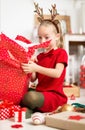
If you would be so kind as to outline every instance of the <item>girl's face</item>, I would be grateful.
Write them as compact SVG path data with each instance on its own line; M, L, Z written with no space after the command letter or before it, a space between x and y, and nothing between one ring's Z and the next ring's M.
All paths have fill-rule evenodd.
M52 49L56 49L57 48L56 43L57 39L58 41L58 35L60 35L56 33L58 32L54 31L55 27L52 25L41 25L39 28L38 32L39 40L40 43L45 42L49 40L51 40L50 45L45 49L48 51L50 51Z

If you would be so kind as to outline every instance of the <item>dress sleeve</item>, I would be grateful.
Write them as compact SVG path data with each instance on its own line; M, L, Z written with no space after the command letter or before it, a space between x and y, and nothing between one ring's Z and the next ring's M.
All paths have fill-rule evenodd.
M65 68L68 64L68 57L67 53L63 48L59 53L59 55L57 59L57 63L63 63L65 66Z

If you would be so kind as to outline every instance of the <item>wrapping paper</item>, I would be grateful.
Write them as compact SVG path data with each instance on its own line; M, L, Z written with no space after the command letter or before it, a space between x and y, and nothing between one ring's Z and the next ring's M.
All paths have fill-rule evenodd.
M4 34L2 33L0 36L0 100L9 100L7 101L12 102L16 105L19 104L25 93L27 92L30 79L31 74L25 74L22 69L21 67L21 63L28 63L29 60L34 53L35 51L35 49L40 48L44 48L49 45L50 41L47 41L47 42L32 46L28 48L28 51L27 51L21 46L16 42L8 37ZM21 36L17 36L16 39L21 41L28 42L27 44L31 44L31 41L26 39L25 38Z
M64 112L63 112L51 115L47 115L46 118L46 124L47 126L61 129L68 130L85 130L85 114L84 113L76 112L66 111Z
M24 37L20 35L17 35L15 39L16 40L22 41L28 44L32 43L31 42L31 41Z
M27 84L29 80L30 75L26 75L22 70L20 66L21 63L23 62L27 63L29 58L28 55L28 54L23 47L19 45L14 41L12 40L4 34L1 34L0 37L1 37L0 44L0 98L1 100L5 100L5 99L9 101L14 103L15 104L19 104L21 100L22 99L24 94L26 93L28 88L27 89ZM10 57L9 52L10 50L10 52L13 56L13 58Z
M6 99L5 101L1 101L0 104L0 120L8 119L9 118L14 117L14 111L16 110L20 110L20 106L18 105L14 105L13 102L8 102Z
M30 76L31 75L26 75L22 70L20 67L20 63L16 61L9 58L7 50L3 49L1 49L0 53L0 57L2 54L3 58L1 59L0 60L0 99L3 100L7 100L11 102L14 102L14 104L19 104L21 99L22 99L23 95L26 93L28 88L27 89L27 84L29 80Z

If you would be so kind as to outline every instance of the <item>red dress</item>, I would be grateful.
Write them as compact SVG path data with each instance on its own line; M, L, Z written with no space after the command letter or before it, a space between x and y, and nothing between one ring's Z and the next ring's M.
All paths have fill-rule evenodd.
M38 80L38 84L36 88L36 91L42 92L44 96L44 100L45 98L43 106L40 108L38 109L41 110L43 112L50 112L54 110L59 106L64 104L67 103L67 96L64 94L63 89L63 84L65 77L66 69L68 58L67 54L65 50L61 48L54 50L53 48L50 52L46 53L42 53L38 55L38 64L44 67L51 68L55 68L56 64L59 63L63 63L64 65L65 66L63 71L60 77L58 78L54 78L50 77L37 73Z

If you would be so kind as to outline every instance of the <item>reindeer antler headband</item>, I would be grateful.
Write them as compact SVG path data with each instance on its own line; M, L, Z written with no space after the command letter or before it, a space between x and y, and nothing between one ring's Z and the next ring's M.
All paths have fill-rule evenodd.
M57 13L56 4L50 6L52 6L52 9L49 9L49 10L51 14L51 18L49 19L45 19L43 13L43 8L40 8L38 4L39 3L35 4L37 3L34 3L35 9L34 13L35 11L37 13L39 17L37 18L40 23L43 21L49 21L53 23L59 33L59 30L57 24L60 23L59 20L55 19L56 16L60 14Z

